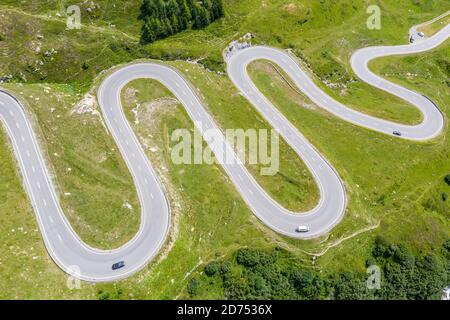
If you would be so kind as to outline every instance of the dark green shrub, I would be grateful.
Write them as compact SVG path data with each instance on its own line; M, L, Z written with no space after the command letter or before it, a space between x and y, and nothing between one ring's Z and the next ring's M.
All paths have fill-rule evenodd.
M375 242L372 252L373 257L380 257L384 255L388 248L388 244L381 236L377 236L375 240Z
M139 19L144 21L142 28L141 41L142 44L152 43L156 40L164 38L190 28L197 29L204 28L214 21L225 16L223 0L194 1L178 0L169 0L165 1L159 0L143 0L140 11Z
M345 272L339 276L335 284L334 289L334 299L339 300L363 300L371 298L371 293L368 289L366 285L366 281L360 276L352 272Z
M230 272L231 268L231 263L228 261L224 261L226 262L222 262L220 266L220 271L221 275L224 275Z
M109 300L110 298L110 294L109 292L100 290L98 293L98 299L101 300Z
M368 258L366 261L366 267L373 266L371 265L376 265L376 261L375 259L371 257L372 258Z

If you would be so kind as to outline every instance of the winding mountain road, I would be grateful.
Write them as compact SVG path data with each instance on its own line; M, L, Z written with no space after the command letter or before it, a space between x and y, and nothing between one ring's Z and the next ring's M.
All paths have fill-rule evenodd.
M444 125L443 115L430 100L412 91L391 83L369 71L367 64L372 59L384 56L417 53L435 48L450 36L450 24L434 36L416 44L388 47L375 47L359 50L352 56L351 63L356 75L364 81L401 98L419 108L424 116L423 122L415 126L403 125L375 118L346 107L323 92L285 51L266 47L251 47L236 53L228 59L228 75L243 94L298 154L312 172L320 191L320 202L314 209L301 214L288 211L271 198L260 186L235 154L223 135L211 137L205 134L211 129L218 131L218 127L187 82L176 70L162 64L152 63L140 63L123 67L106 78L98 90L98 100L106 123L132 175L137 191L141 207L141 224L138 232L131 241L117 249L105 251L89 247L76 234L65 217L47 169L35 135L23 107L14 97L5 92L0 92L0 117L11 140L24 180L25 188L31 200L47 250L59 267L75 277L92 282L111 281L127 277L142 268L158 253L166 238L170 224L170 208L161 184L123 112L120 96L122 88L130 81L141 78L157 79L178 98L218 159L222 159L225 152L234 156L234 161L227 161L221 164L240 194L256 216L271 229L290 237L302 239L317 237L332 229L344 216L346 205L346 193L341 179L333 168L289 121L271 103L255 86L245 70L250 62L259 59L268 59L280 66L292 79L297 87L318 105L344 120L390 135L395 131L400 131L403 139L424 140L433 138L441 133ZM111 264L124 260L125 267L112 271ZM311 230L306 233L297 233L296 228L300 225L307 225Z

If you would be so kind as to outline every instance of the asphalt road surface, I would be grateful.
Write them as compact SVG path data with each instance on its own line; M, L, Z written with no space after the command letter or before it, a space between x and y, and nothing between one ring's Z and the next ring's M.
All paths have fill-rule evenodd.
M16 99L7 93L0 93L0 117L11 140L23 177L25 188L31 200L47 250L55 262L66 272L84 280L94 282L115 280L127 277L142 268L158 253L166 238L170 224L170 208L158 178L123 113L120 96L122 87L132 80L142 78L150 78L158 80L176 96L184 106L200 132L204 134L210 129L218 130L217 125L203 106L190 86L176 70L161 64L151 63L139 63L122 68L106 78L98 90L98 99L106 124L131 172L135 183L142 211L140 229L133 239L123 246L114 250L104 251L89 247L81 241L69 224L62 210L36 138L24 109ZM280 206L263 190L234 153L223 135L204 136L218 159L222 159L225 151L234 158L221 164L247 204L258 218L270 228L282 234L299 239L313 238L324 234L336 225L343 217L346 206L346 193L342 182L334 169L287 119L261 94L248 77L246 66L252 61L258 59L269 59L276 63L292 78L296 85L318 105L339 117L356 124L391 135L394 130L401 131L403 139L424 140L437 136L443 129L443 116L429 100L416 93L393 84L371 73L367 68L367 62L377 57L399 54L410 54L432 49L447 39L450 32L450 25L431 38L416 44L393 47L379 47L363 49L356 52L351 61L356 74L363 80L374 86L398 96L419 108L424 113L424 121L418 126L407 126L371 117L348 108L328 96L316 86L299 67L293 58L281 50L265 47L254 47L245 49L230 57L228 64L228 73L233 82L254 106L281 135L303 160L311 171L320 190L320 202L311 212L293 213ZM125 260L125 267L112 271L112 263ZM307 225L311 231L299 234L295 229L300 225Z

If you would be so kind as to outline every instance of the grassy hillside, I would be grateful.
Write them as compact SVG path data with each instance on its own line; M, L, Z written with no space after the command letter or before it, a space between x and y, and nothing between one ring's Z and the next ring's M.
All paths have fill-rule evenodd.
M254 33L254 43L268 44L283 48L291 47L302 63L328 93L350 106L381 117L409 123L420 121L420 113L405 103L354 79L348 63L351 53L357 48L369 45L406 43L408 27L438 15L450 8L447 1L378 1L383 10L381 31L372 31L365 29L365 2L354 4L350 0L332 1L233 1L226 1L227 17L200 31L187 31L145 47L139 46L140 22L134 19L138 14L139 1L94 1L99 6L90 14L83 8L81 31L65 30L65 17L56 15L63 5L82 1L3 1L0 7L0 50L1 54L0 77L9 83L4 86L24 99L35 118L35 124L60 191L62 204L71 222L84 240L100 247L114 247L128 239L135 233L139 219L139 209L131 178L111 138L104 130L100 118L95 113L71 114L72 106L101 80L98 73L115 65L141 58L178 59L199 59L200 65L177 60L169 63L181 71L200 92L212 115L222 127L267 127L266 123L238 93L226 76L214 71L224 71L220 53L228 42L248 32ZM67 290L65 276L50 260L45 251L5 134L1 133L0 152L0 234L0 274L5 275L0 282L0 297L5 298L171 298L186 295L186 285L193 274L200 273L205 262L229 257L236 249L245 246L267 249L276 244L289 251L300 264L328 271L348 269L362 271L375 235L381 234L392 242L406 242L414 252L434 250L450 235L448 222L449 202L442 202L442 193L450 191L442 179L449 169L449 130L437 141L419 144L398 140L359 128L332 117L289 88L273 67L262 61L251 66L252 76L258 86L275 104L333 164L344 179L350 198L349 209L343 222L329 236L317 241L296 241L279 236L261 225L250 212L218 166L173 166L169 160L170 142L166 139L174 128L193 126L183 109L169 99L162 100L168 111L140 115L147 119L134 126L164 182L176 217L169 242L159 259L137 275L115 284L82 284L81 290ZM434 52L412 57L398 57L375 61L371 67L383 76L427 95L437 103L448 118L449 42ZM310 176L292 150L283 145L281 174L271 178L255 177L280 202L294 209L311 207L317 199ZM155 82L137 81L128 86L139 91L125 106L131 122L135 116L129 111L139 103L145 105L171 95ZM310 253L322 254L313 266Z
M7 84L2 87L9 90L22 100L34 116L34 126L44 150L44 155L54 174L53 179L56 184L62 206L69 220L82 239L93 246L106 249L119 246L132 238L138 229L140 221L140 209L131 176L112 138L109 134L99 114L83 110L76 104L81 97L71 86L49 84L47 85L36 84L21 86Z
M437 32L450 23L450 13L433 22L429 24L427 24L418 28L418 32L419 31L423 32L426 36L430 36Z

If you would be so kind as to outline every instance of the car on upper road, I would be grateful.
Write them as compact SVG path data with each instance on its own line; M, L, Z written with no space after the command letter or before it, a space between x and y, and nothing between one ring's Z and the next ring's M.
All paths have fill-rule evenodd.
M393 131L393 135L398 136L402 136L402 133L399 131Z
M311 231L309 230L311 229L307 226L303 226L301 225L297 227L296 232L302 233L307 232Z
M118 262L113 264L112 266L112 270L120 269L121 268L125 266L125 262L124 261L120 261Z

